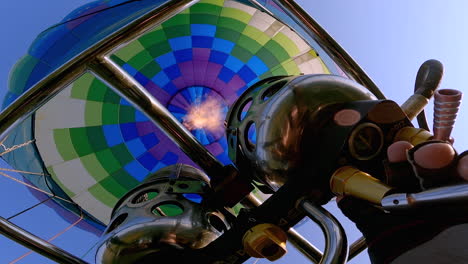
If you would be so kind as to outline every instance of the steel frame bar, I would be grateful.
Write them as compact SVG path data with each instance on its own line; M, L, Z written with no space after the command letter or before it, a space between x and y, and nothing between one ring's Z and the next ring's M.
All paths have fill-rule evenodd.
M88 263L64 250L55 246L52 244L38 237L19 227L2 217L0 217L0 232L11 239L28 248L50 259L59 263L74 264L86 264Z
M293 228L290 228L287 233L288 239L288 241L306 257L312 261L314 263L319 263L323 256L323 253L305 238L298 232Z
M361 237L351 244L349 251L348 261L349 261L359 254L364 251L367 247L366 241L364 237Z

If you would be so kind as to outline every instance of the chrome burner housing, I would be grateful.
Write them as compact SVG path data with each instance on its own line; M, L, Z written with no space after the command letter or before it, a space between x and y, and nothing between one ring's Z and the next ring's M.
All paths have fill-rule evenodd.
M176 164L164 168L158 171L122 197L114 208L111 221L102 238L96 256L96 263L138 263L144 258L150 256L154 261L175 254L183 249L197 249L205 247L230 227L223 214L217 210L206 205L203 201L211 191L208 177L201 171L186 164Z
M274 191L283 185L291 177L305 172L306 164L311 162L304 155L304 150L315 147L309 144L304 144L304 139L309 136L304 133L305 129L317 125L316 118L321 109L332 104L375 99L366 88L355 82L339 76L329 75L303 75L301 76L282 76L272 77L261 81L254 85L241 95L229 112L227 120L227 133L230 158L237 164L247 164L248 169L254 177Z

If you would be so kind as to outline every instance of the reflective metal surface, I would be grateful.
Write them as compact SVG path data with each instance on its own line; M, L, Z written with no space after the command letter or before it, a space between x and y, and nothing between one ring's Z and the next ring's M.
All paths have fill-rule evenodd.
M349 249L349 253L348 260L349 261L359 254L364 251L367 247L366 241L364 237L361 237L352 243Z
M0 233L28 248L50 259L59 263L74 264L86 264L86 262L75 256L61 249L38 237L15 225L9 221L1 217L0 218Z
M302 138L308 136L303 134L304 130L314 122L314 118L320 109L330 104L373 99L363 86L342 77L330 75L305 75L292 77L276 77L264 80L250 88L239 98L231 109L228 116L228 132L229 156L239 165L243 156L250 163L251 169L257 178L275 190L282 186L292 176L300 177L305 175L298 175L297 171L308 162L306 157L302 157L302 151L315 146L304 146Z
M165 254L178 254L183 255L183 249L198 249L204 247L222 234L229 226L222 213L215 209L208 207L201 202L209 191L208 177L202 171L187 165L177 164L161 169L127 194L117 203L112 216L111 223L107 228L101 240L96 256L96 263L138 263L143 258L149 256L156 261ZM191 196L200 198L191 201Z
M294 229L290 228L287 233L288 237L288 241L305 256L310 259L313 263L319 263L323 256L323 254L321 251L308 241L299 233Z
M309 218L318 224L324 233L326 243L325 247L325 251L321 260L320 263L329 264L346 263L348 256L348 251L347 240L346 235L343 228L339 223L336 218L323 208L320 206L315 205L309 201L303 200L300 205L304 210Z
M382 199L382 205L384 209L389 211L396 210L409 209L420 206L428 206L440 204L459 203L466 203L468 200L468 184L461 184L459 185L449 186L437 188L417 193L401 193L393 194L389 195Z

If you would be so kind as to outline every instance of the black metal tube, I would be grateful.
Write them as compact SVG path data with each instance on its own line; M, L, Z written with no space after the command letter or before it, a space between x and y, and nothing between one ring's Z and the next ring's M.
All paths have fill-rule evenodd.
M24 246L50 259L59 263L70 264L86 264L88 263L64 250L59 248L44 240L17 226L4 218L0 217L0 233Z
M349 251L348 261L349 261L356 256L362 252L367 248L367 245L364 237L361 237L351 244Z

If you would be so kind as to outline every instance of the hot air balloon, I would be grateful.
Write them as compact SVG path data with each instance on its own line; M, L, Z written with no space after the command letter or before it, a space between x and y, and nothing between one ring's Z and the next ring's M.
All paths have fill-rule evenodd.
M195 135L199 142L224 164L230 163L226 153L226 142L223 125L227 109L246 88L259 80L275 75L293 75L303 73L330 73L329 69L315 49L289 27L262 11L251 6L233 1L206 2L202 1L178 14L116 51L109 57L137 81ZM109 212L119 197L153 172L165 166L178 162L195 164L143 114L137 110L91 73L86 72L75 80L50 101L36 111L35 118L31 122L34 137L7 139L5 143L10 144L35 139L36 152L42 162L42 166L65 193L80 206L103 223L109 221ZM6 105L55 68L61 65L92 43L91 35L96 39L100 36L84 28L92 23L97 31L96 21L107 19L104 26L116 25L107 20L108 16L116 17L113 12L123 12L117 7L68 22L43 33L32 46L29 53L20 61L12 73L10 89L4 104ZM65 21L117 4L110 1L89 4L73 12ZM31 167L25 167L8 155L3 158L16 168L34 172ZM125 6L126 12L136 15L128 10L148 8L149 3L140 4L130 3ZM195 120L197 108L207 108L209 113L198 113L203 117L215 117L210 120ZM163 4L152 1L151 7ZM83 36L78 39L74 36L81 32ZM65 35L55 41L56 35Z
M246 89L261 80L276 76L311 74L334 74L357 81L367 86L362 91L372 97L384 98L380 92L350 58L337 58L334 54L342 51L325 32L313 32L291 11L298 10L288 1L244 1L222 0L181 1L145 0L98 0L78 8L57 24L40 34L31 46L28 52L16 65L12 73L0 120L7 120L1 127L2 159L12 166L17 180L23 178L31 193L25 195L37 197L41 206L53 209L70 224L70 228L57 228L57 232L78 232L85 240L94 241L109 223L112 209L120 198L155 172L169 165L183 163L205 170L210 175L209 170L231 164L227 151L227 142L224 123L228 110ZM88 244L79 250L64 246L78 256L92 262L93 246ZM147 115L152 110L157 115ZM51 238L40 234L46 240Z

